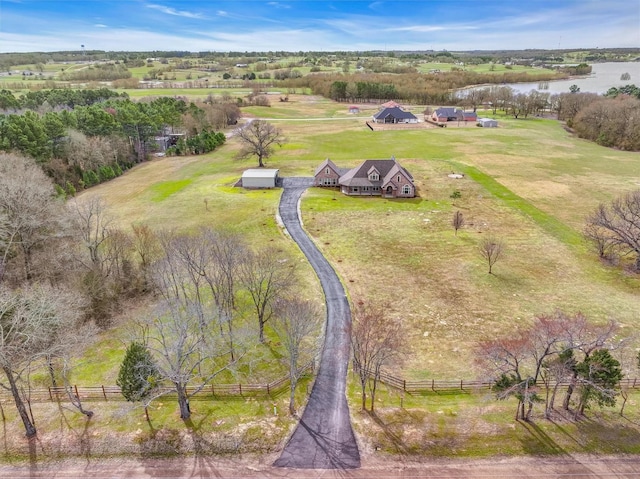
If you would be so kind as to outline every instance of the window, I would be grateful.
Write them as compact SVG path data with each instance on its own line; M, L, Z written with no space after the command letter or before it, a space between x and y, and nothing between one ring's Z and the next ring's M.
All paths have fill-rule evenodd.
M397 177L397 182L400 183L401 181L401 177L399 174Z
M369 177L369 180L372 181L378 181L379 179L379 175L376 173L371 173Z
M405 186L404 184L402 191L403 195L407 195L411 194L411 189L410 185L406 184Z
M330 168L326 168L325 172L328 176L330 173Z

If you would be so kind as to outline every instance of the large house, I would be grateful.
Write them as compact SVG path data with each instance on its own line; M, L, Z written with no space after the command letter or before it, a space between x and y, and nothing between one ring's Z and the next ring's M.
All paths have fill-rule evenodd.
M366 160L358 166L352 169L339 168L328 158L315 170L315 186L322 186L339 187L342 193L351 196L382 196L386 198L415 198L416 192L413 177L393 156L391 159L371 160Z
M450 121L477 121L477 114L473 112L464 111L460 109L452 107L441 107L434 111L431 117L432 121L440 123L444 123Z
M385 108L373 115L373 121L377 123L417 123L418 121L417 117L410 112L401 109L399 106L393 107Z

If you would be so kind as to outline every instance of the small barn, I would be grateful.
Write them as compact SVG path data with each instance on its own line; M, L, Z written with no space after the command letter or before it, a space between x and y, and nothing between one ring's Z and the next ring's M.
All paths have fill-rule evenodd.
M273 188L277 186L279 175L279 169L272 169L258 168L245 170L242 176L242 187L247 188Z
M497 120L493 119L485 118L479 118L477 122L477 125L481 127L490 128L494 128L498 126L498 124Z
M359 107L355 105L351 105L350 107L349 105L349 113L352 114L359 114L360 112L360 111Z

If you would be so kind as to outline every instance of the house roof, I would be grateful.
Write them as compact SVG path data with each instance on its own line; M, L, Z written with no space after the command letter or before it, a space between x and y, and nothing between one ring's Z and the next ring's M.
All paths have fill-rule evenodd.
M391 100L380 105L380 108L383 109L389 108L393 108L397 107L400 108L400 105L396 102L392 100Z
M416 119L415 115L410 112L405 111L397 107L393 107L389 108L386 108L373 115L373 118L377 120L380 119L384 119L390 116L397 119Z
M398 163L394 157L390 159L366 160L358 166L350 170L339 179L339 184L345 186L381 186L389 183L396 174L401 173L413 182L412 175ZM376 181L369 180L369 173L374 169L378 171L380 180Z
M340 176L344 175L345 173L349 171L349 170L350 169L337 167L329 158L327 158L317 167L314 173L314 176L318 175L321 171L327 167L331 168L334 171Z
M471 118L475 119L477 118L477 114L478 113L474 112L463 111L462 114L464 118Z
M454 107L441 107L437 109L436 109L434 113L439 117L456 117L463 112L461 110Z
M274 178L278 176L279 169L270 169L261 168L257 169L249 169L244 171L241 178Z

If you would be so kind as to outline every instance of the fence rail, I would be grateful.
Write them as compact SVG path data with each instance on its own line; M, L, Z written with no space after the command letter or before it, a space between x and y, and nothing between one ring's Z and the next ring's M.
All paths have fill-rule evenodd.
M430 392L456 392L460 391L467 392L479 392L483 390L491 390L494 381L467 380L433 380L413 381L402 378L384 372L379 375L379 380L383 383L396 389L412 394L422 394ZM623 378L620 382L620 387L628 389L636 389L640 388L640 378ZM568 382L561 382L558 387L566 387L571 384ZM370 371L368 377L373 378L374 374Z
M468 380L434 380L412 381L386 373L381 373L379 380L386 385L410 394L447 393L463 392L470 393L478 393L482 391L490 391L494 383L490 381ZM199 390L192 387L187 387L187 392L192 400L200 400L245 397L275 397L283 393L289 386L289 377L286 376L265 384L210 384ZM68 392L64 387L32 388L28 391L29 401L34 402L64 401L68 396L69 392L84 401L125 401L119 386L94 386L84 387L71 385ZM640 389L640 378L623 378L620 383L620 388L631 389ZM165 387L158 390L158 397L175 395L175 388ZM8 391L0 389L0 401L8 400L12 397ZM303 370L303 373L313 373L313 364L309 363ZM569 382L563 382L558 386L563 387L569 386ZM373 378L371 371L368 377Z
M199 400L243 397L275 397L286 391L289 386L289 375L268 383L258 384L244 384L240 383L230 384L209 384L202 388L187 387L187 392L191 400ZM83 401L125 401L119 386L84 386L70 385L67 390L64 386L41 388L32 388L26 391L29 402L54 402L67 400L69 392ZM173 387L161 387L156 390L156 397L171 396L177 394ZM0 401L11 400L11 392L0 388ZM313 363L309 363L301 370L302 374L313 373L314 367Z

